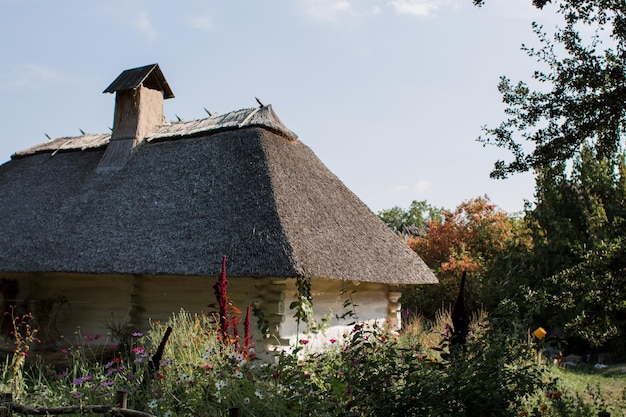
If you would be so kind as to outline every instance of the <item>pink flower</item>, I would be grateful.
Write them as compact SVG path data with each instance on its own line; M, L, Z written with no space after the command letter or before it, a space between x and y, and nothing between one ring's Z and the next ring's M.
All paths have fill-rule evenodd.
M134 354L140 354L145 353L145 348L141 347L137 347L132 350Z
M203 368L208 370L213 369L213 366L210 364L207 363L203 365Z
M309 343L309 340L305 339L303 339L299 341L301 343L299 344L305 345Z
M330 341L329 342L332 344L336 343L337 341L336 339L332 338L328 340Z

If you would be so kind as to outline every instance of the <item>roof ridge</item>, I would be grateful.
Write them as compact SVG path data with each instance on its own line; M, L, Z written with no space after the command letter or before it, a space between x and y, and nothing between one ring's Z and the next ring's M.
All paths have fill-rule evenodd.
M266 105L262 107L240 109L226 113L188 121L168 122L160 126L153 132L146 136L147 142L177 139L204 134L214 134L220 131L256 127L265 128L291 141L297 140L298 136L283 124L274 111L271 105ZM78 136L59 137L39 144L15 153L12 158L24 157L36 154L49 152L53 155L61 151L66 151L96 149L106 146L110 141L111 133L98 133L92 134L88 133Z

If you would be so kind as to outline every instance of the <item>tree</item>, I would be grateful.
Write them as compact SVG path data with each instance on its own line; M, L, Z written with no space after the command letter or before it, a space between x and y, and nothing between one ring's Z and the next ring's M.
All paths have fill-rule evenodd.
M557 2L559 14L563 16L565 25L551 37L535 22L533 27L541 46L537 49L525 46L523 48L529 56L540 62L546 68L535 71L532 78L542 89L532 90L528 83L521 81L514 85L507 77L502 77L498 87L506 107L505 112L508 118L495 128L483 127L484 135L478 139L485 144L506 148L512 153L513 161L497 161L491 174L495 178L504 178L513 173L546 168L555 163L571 160L577 156L585 144L590 143L599 157L612 157L618 152L623 141L626 122L626 4L621 0L562 0ZM590 28L595 32L594 36L588 37L581 35L581 30ZM534 0L533 4L541 9L549 1L543 0ZM483 0L474 0L475 5L482 5Z
M519 295L538 323L555 328L562 328L564 335L580 337L596 347L617 340L617 336L626 333L626 261L624 257L626 250L624 239L626 232L626 178L623 157L617 160L599 157L591 147L584 146L570 173L563 162L541 171L537 178L536 204L534 208L528 208L525 219L532 237L533 247L520 261L520 267L517 281L521 289Z
M430 221L424 235L411 237L407 242L412 249L417 252L438 277L440 283L436 286L423 286L403 296L403 302L409 309L417 309L423 314L430 316L443 307L449 308L455 299L463 272L467 272L467 290L468 306L472 311L481 306L492 308L497 302L496 288L499 280L490 273L490 268L495 259L506 251L515 234L518 219L509 215L490 202L489 197L485 196L465 201L452 212L444 211L441 218Z
M496 128L485 127L479 141L507 149L512 153L512 161L497 161L491 174L495 178L504 178L516 172L534 171L537 182L535 208L528 207L525 220L532 239L531 251L515 254L519 264L515 281L521 289L517 294L526 299L525 309L536 319L564 327L565 334L580 336L595 346L619 339L614 336L626 332L625 318L626 294L615 289L626 286L626 273L622 255L626 253L626 242L623 238L625 218L623 143L626 124L626 1L616 0L531 0L536 7L542 8L548 3L554 3L565 24L550 35L540 25L532 23L539 42L539 48L523 46L523 50L542 66L533 74L531 84L521 81L515 84L503 76L498 86L506 106L506 119ZM474 4L481 6L484 0L473 0Z
M397 232L401 231L402 226L415 226L419 228L425 228L430 220L441 218L441 213L443 209L432 206L425 201L419 201L413 200L408 209L404 209L398 206L395 206L390 209L381 210L378 214L379 218L393 230Z

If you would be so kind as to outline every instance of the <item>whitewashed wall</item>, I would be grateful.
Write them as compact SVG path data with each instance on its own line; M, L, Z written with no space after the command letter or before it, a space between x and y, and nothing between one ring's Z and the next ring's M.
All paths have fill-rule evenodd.
M154 321L164 322L182 309L195 313L204 313L214 311L215 297L213 288L216 278L198 277L107 275L32 274L15 278L20 281L20 298L28 300L31 305L61 295L68 301L59 307L56 330L73 343L78 326L82 335L101 335L100 339L93 343L104 343L112 323L119 325L127 322L132 330L146 331ZM309 341L306 349L319 349L329 344L330 339L341 340L345 334L351 330L350 321L390 321L392 326L400 326L397 321L399 305L387 284L357 283L318 279L311 283L316 322L321 322L324 315L330 316L324 331L316 334L308 333L305 323L298 329L293 310L288 308L295 299L297 292L294 279L262 279L230 278L228 292L231 302L242 311L242 322L246 307L251 304L263 311L264 318L270 323L271 336L265 337L257 326L257 317L251 317L252 329L258 353L292 346L299 340L305 339ZM337 319L347 311L343 306L349 298L355 318Z
M351 282L317 279L312 282L312 293L316 322L321 324L323 315L330 315L330 320L326 322L327 326L322 332L307 332L306 325L301 323L299 330L292 310L286 314L285 321L282 327L282 334L291 346L295 345L296 341L304 339L308 341L306 350L317 350L325 348L335 341L340 341L345 337L349 335L353 328L350 322L355 321L371 323L375 321L382 323L389 321L390 326L399 329L400 325L398 311L399 305L389 301L389 286L385 284L367 283L361 283L357 285ZM295 299L297 292L294 280L289 280L286 289L287 298L285 303L288 307ZM352 310L355 316L344 319L339 318L348 310ZM351 306L343 307L346 300L350 301Z

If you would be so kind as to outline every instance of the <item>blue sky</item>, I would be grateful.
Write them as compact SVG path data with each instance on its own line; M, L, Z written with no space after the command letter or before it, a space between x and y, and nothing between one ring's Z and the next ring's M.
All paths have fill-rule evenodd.
M55 137L80 135L79 129L92 133L105 133L112 124L114 96L101 93L122 70L158 62L177 98L166 101L165 114L170 121L177 115L186 120L206 117L203 107L221 113L256 106L255 96L272 105L283 122L300 137L335 174L375 212L395 206L407 207L412 200L426 200L432 205L453 208L464 200L487 194L493 202L511 213L522 209L524 199L532 200L534 183L531 175L520 175L504 181L491 180L488 175L496 159L509 157L506 152L476 143L482 125L496 125L503 117L501 100L496 88L501 74L516 80L529 78L536 64L519 50L522 43L534 43L531 26L533 19L552 27L557 23L553 11L535 11L528 0L491 0L482 8L473 7L471 0L290 0L242 1L57 0L0 0L0 111L3 121L0 136L0 162L7 161L12 153L46 140L45 134Z

